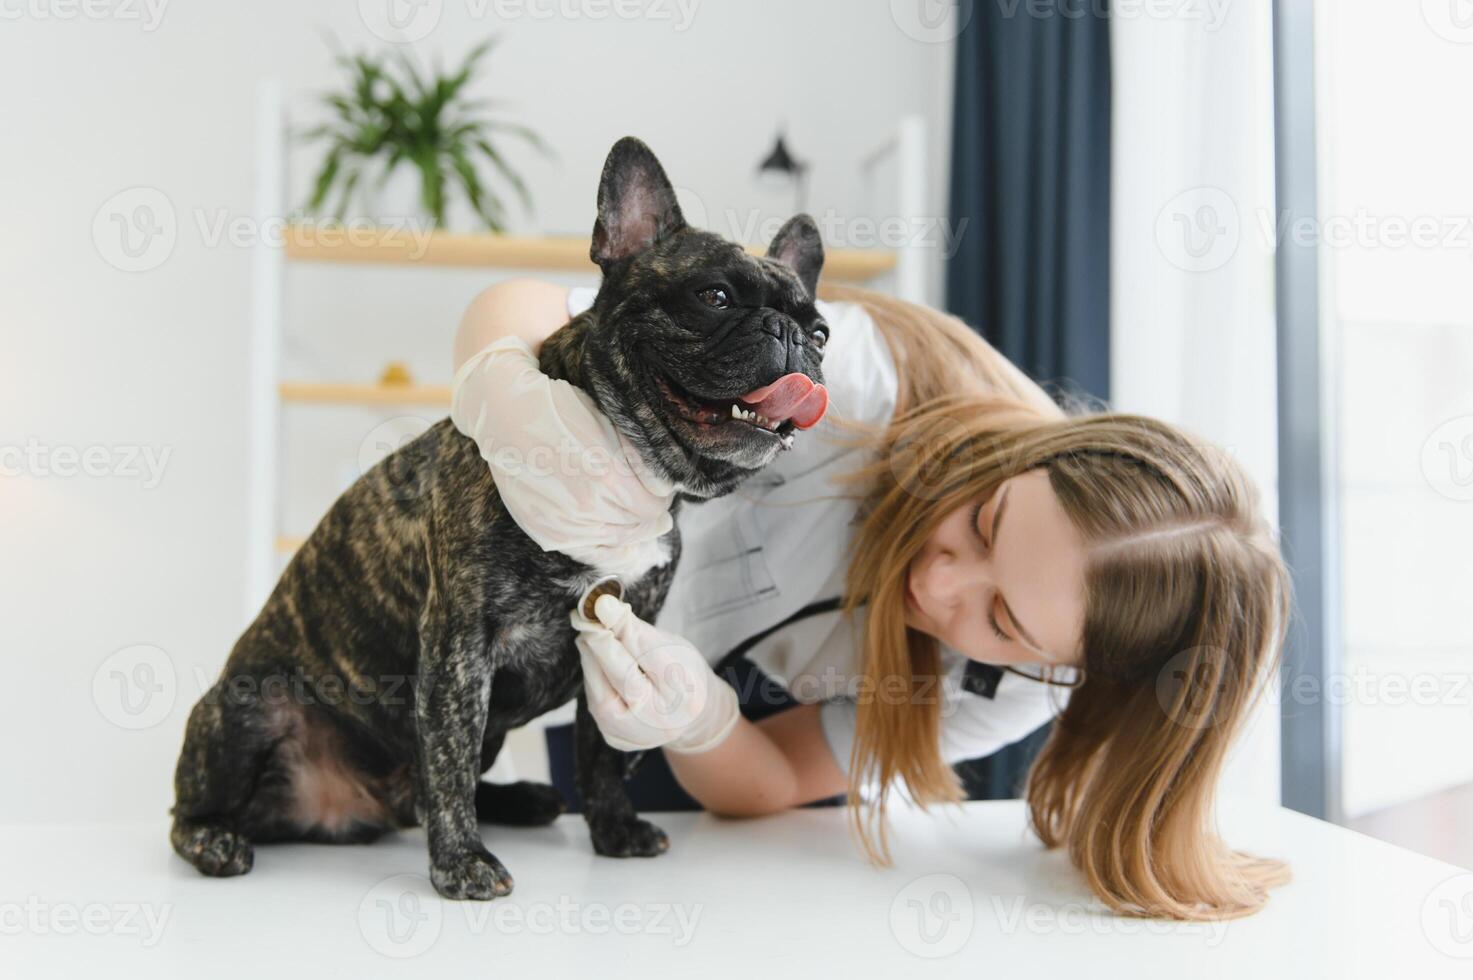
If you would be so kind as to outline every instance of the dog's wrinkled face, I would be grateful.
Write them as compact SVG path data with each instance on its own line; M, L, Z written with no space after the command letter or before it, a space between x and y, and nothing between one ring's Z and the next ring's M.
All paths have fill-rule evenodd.
M813 219L801 214L786 223L760 259L720 236L686 226L662 167L643 143L628 137L613 147L604 170L591 254L605 274L594 308L596 323L586 338L584 361L587 377L607 414L654 467L694 497L712 497L728 492L820 420L828 405L820 367L829 329L813 302L824 253Z

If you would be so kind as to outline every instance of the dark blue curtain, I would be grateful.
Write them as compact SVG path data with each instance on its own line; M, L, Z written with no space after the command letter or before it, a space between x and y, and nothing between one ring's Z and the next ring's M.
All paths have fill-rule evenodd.
M1023 0L970 0L965 27L957 41L950 202L952 227L961 229L955 253L947 259L946 305L1035 380L1054 390L1109 399L1109 268L1110 78L1109 27L1106 0L1068 0L1039 4ZM1046 730L992 756L957 767L973 799L1015 798Z

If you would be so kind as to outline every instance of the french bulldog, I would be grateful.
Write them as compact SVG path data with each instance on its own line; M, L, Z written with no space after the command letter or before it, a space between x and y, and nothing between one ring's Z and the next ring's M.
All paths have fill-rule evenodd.
M548 784L484 782L508 732L576 697L576 778L595 852L617 857L658 855L668 849L667 835L635 813L623 784L629 760L606 744L587 710L569 610L602 573L561 553L542 551L510 517L476 445L445 418L366 473L333 504L286 568L259 614L234 645L219 680L192 709L176 771L171 843L178 854L207 876L232 876L252 870L255 844L274 841L367 842L399 827L426 826L432 884L447 899L488 899L511 892L513 877L483 843L478 824L545 825L567 809L563 798ZM730 492L819 420L826 405L820 362L829 330L813 301L824 255L816 225L806 214L787 221L762 258L715 234L687 226L662 167L644 143L627 137L613 146L601 175L590 255L603 272L594 305L552 334L539 351L540 369L587 392L650 468L677 488L673 509ZM621 584L635 614L652 622L663 603L681 552L678 526L660 539L670 559Z

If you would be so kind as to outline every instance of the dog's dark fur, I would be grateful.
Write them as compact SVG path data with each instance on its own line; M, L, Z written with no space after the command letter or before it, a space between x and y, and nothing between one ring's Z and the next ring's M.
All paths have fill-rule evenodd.
M206 875L231 876L251 870L256 841L362 842L395 828L426 824L433 884L446 897L484 899L510 892L513 878L482 843L477 822L532 825L549 822L566 807L552 786L530 783L495 785L477 778L493 764L506 733L577 696L576 772L595 851L608 856L650 856L667 850L666 835L636 815L622 784L627 759L604 743L581 695L581 670L567 613L599 572L557 552L543 552L508 515L475 444L444 420L364 475L336 501L290 563L261 612L237 642L217 683L192 710L177 770L172 843L177 852ZM686 226L660 164L640 141L625 138L611 150L602 178L591 254L605 273L594 307L549 337L540 353L542 371L585 389L652 468L679 487L677 502L721 496L774 457L791 422L775 434L739 420L692 421L692 404L732 399L795 370L821 381L820 318L812 301L823 253L812 219L799 215L784 226L762 259L717 236ZM637 615L653 621L666 595L680 550L677 530L663 537L671 559L623 585ZM728 290L736 302L728 309L711 308L712 285Z

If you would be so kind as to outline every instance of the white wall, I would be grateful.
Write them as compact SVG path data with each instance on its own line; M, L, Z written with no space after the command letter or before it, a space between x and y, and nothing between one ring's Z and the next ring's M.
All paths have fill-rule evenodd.
M1260 219L1273 213L1271 36L1268 4L1176 5L1182 16L1117 16L1112 25L1113 86L1112 237L1112 407L1166 419L1230 449L1263 490L1268 519L1276 519L1275 342L1272 240L1260 232ZM1264 701L1231 757L1223 793L1276 802L1279 796L1278 706L1273 698Z
M374 42L354 2L233 4L172 0L156 25L115 17L62 19L63 4L7 4L0 39L0 139L5 161L0 186L0 447L36 448L19 475L0 478L0 635L9 676L1 688L0 822L159 818L170 803L172 768L188 707L217 671L242 625L250 250L207 241L199 223L250 214L257 79L277 75L297 110L335 80L321 36L329 32L350 48ZM887 203L867 194L853 164L907 112L925 115L936 147L933 215L942 215L949 45L919 40L892 21L889 7L830 0L699 0L684 31L674 1L653 6L677 19L593 19L598 3L523 6L584 12L580 17L477 19L484 4L444 0L438 26L416 49L456 57L491 30L503 34L483 94L507 100L507 116L532 124L559 152L552 164L518 152L537 201L536 217L518 219L516 230L585 234L591 226L596 175L607 147L626 132L643 136L718 227L728 209L786 206L755 189L751 173L783 121L795 151L814 162L811 211L884 218ZM447 379L450 334L466 300L493 278L488 274L292 269L288 365L307 374L366 377L390 357L403 357L427 382ZM109 218L94 241L93 217L115 194L140 185L161 192L177 217L177 240L166 261L147 272L124 272L104 261ZM330 492L343 461L311 445L356 446L378 420L372 414L291 410L289 427L309 426L308 442L291 441L284 462L311 493ZM127 475L130 452L168 453L159 481ZM160 689L141 714L128 715L117 698L125 681ZM50 462L68 468L67 449L88 450L91 475L56 476ZM309 158L296 155L296 188Z

